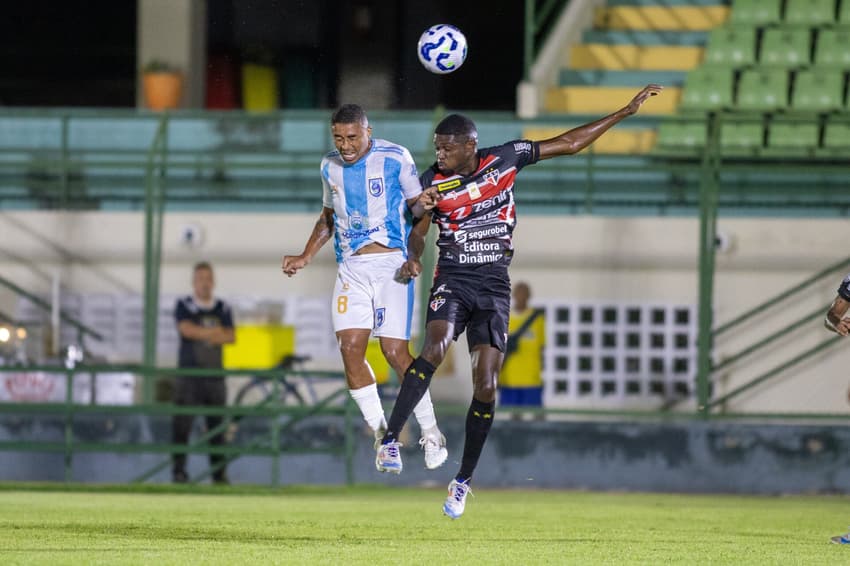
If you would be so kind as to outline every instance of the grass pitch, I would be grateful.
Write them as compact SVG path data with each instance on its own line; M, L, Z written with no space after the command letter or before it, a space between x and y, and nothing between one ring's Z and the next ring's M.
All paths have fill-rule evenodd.
M273 490L258 488L194 488L148 487L143 489L14 485L0 485L0 564L425 564L433 566L456 564L618 564L850 564L850 548L828 544L828 536L840 533L850 522L850 500L842 497L744 497L494 490L482 488L468 501L466 515L455 522L440 515L445 492L441 489L407 489L379 486L351 488L302 487Z

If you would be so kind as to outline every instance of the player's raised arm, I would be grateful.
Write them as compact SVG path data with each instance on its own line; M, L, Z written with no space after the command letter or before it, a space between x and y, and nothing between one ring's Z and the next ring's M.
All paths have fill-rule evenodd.
M309 264L314 256L331 237L334 229L334 212L332 208L324 207L303 250L300 255L292 256L288 255L283 257L282 264L282 271L290 277L298 271Z
M565 155L575 154L587 147L613 126L627 117L636 113L647 99L660 93L663 89L661 85L651 84L642 89L624 108L593 122L576 127L557 136L540 142L539 147L540 151L539 160Z
M850 320L844 318L850 306L850 302L839 295L838 294L833 302L828 311L824 323L825 327L831 331L843 336L847 336L850 331Z

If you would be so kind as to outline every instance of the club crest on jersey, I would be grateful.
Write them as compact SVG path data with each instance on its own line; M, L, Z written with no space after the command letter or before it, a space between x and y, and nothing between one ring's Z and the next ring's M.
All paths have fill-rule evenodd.
M430 302L430 306L431 310L435 312L441 308L446 302L445 298L441 296L437 296Z
M384 188L383 179L380 177L376 178L370 178L368 181L368 185L369 193L374 197L378 197L383 194Z
M474 182L472 182L467 185L468 193L469 191L469 196L471 200L475 200L481 197L481 193L479 189L478 184Z
M500 171L497 169L490 169L482 176L485 182L494 186L497 186L500 176Z
M453 179L453 180L442 182L437 185L438 192L441 192L453 189L458 187L462 184L460 179Z
M386 308L382 307L375 310L375 328L379 328L385 323Z

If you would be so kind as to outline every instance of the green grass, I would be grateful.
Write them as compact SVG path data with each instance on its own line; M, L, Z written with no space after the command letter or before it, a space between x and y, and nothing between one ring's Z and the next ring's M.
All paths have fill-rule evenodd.
M260 488L202 489L60 487L0 484L0 564L425 564L432 566L455 564L618 564L848 564L850 549L826 543L850 522L847 497L746 497L490 490L482 488L468 502L466 516L455 522L440 515L444 490L372 486L353 488L298 487L275 490Z

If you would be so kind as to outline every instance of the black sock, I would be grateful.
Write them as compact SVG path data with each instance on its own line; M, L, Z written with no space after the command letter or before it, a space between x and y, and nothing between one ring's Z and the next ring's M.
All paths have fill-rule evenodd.
M485 403L473 398L467 414L465 440L461 466L460 470L455 479L460 482L468 482L471 478L478 461L493 421L495 402Z
M415 407L424 395L427 390L436 368L429 362L418 356L408 368L403 377L400 389L388 423L387 433L384 437L384 443L397 439L400 432Z

